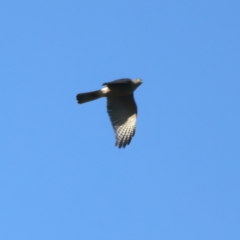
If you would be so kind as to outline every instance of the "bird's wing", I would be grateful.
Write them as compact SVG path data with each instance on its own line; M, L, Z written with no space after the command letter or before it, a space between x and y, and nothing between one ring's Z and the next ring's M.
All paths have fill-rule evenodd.
M114 144L120 148L123 147L123 149L126 145L130 144L131 140L135 133L136 126L137 112L137 107L134 99L133 94L125 96L109 97L107 99L107 110L113 127L115 132L116 138L116 144Z
M106 85L104 86L110 85L114 85L125 84L131 82L131 79L127 78L122 78L124 79L119 79L114 81L108 82L102 84L103 86Z

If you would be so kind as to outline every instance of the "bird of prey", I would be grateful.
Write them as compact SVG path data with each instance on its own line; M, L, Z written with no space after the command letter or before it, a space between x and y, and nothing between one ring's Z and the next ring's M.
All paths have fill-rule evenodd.
M126 145L130 144L131 140L135 133L137 116L137 106L134 99L133 92L142 84L142 80L138 78L132 80L128 78L120 79L110 82L103 83L104 87L100 90L84 93L78 94L76 97L79 104L81 104L98 99L102 97L107 97L107 111L114 130L116 138L116 142L115 146L121 148L125 148Z

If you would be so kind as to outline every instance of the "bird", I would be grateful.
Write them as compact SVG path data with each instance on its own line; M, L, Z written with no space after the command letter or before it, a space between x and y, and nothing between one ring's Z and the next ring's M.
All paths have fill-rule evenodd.
M110 118L111 123L114 130L116 139L115 146L119 148L124 148L131 143L132 138L135 134L136 129L137 113L137 106L135 102L133 92L143 83L142 79L138 78L134 79L126 78L122 78L110 82L106 82L102 84L103 88L96 91L88 92L77 94L76 98L78 103L81 104L95 100L103 97L107 97L107 111Z

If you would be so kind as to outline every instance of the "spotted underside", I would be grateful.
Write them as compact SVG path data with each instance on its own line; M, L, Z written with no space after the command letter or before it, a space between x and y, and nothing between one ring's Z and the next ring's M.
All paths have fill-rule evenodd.
M120 148L124 148L126 145L130 144L131 140L135 133L136 125L137 111L137 107L134 99L133 94L125 96L109 97L107 99L107 110L113 127L115 132L116 138L116 144L114 144Z

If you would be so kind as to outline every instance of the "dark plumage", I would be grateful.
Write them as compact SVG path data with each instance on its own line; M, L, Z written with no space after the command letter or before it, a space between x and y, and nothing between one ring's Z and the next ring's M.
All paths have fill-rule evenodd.
M142 79L135 79L133 80L126 78L122 79L119 79L111 82L107 82L102 85L106 86L100 90L84 93L79 94L76 96L77 100L80 104L94 100L103 97L107 97L107 111L109 115L111 122L115 132L116 138L116 144L114 144L120 148L124 148L126 145L130 144L131 140L135 133L136 128L137 106L134 99L133 93L136 89L136 88L142 84Z

